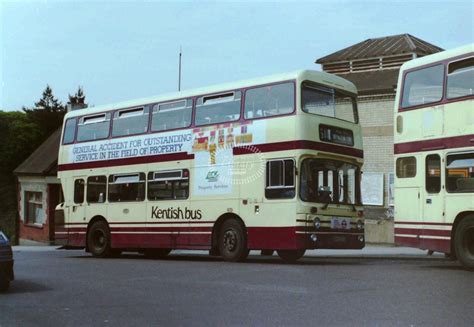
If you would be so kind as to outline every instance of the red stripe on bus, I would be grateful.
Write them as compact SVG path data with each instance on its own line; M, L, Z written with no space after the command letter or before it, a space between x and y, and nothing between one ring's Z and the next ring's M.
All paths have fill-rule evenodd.
M419 141L410 142L395 144L394 147L394 154L400 154L416 152L437 150L440 149L447 149L467 147L474 145L474 134L467 135L442 138Z
M403 221L395 221L394 224L403 224L424 225L433 225L446 226L450 226L453 224L451 223L443 223L425 222L421 222Z
M121 166L139 164L149 163L164 162L182 160L189 160L194 159L194 154L189 154L184 152L175 153L151 156L137 157L108 160L95 161L91 162L78 163L64 164L58 165L58 171L62 171L80 169L100 168L116 166Z
M246 146L237 146L233 148L233 154L238 155L251 154L257 152L270 152L292 150L301 150L305 149L329 152L334 153L363 158L363 151L359 149L352 148L333 144L318 142L301 140L299 141L293 141L279 142L264 144L258 144Z
M286 142L278 142L274 143L250 145L247 147L240 147L238 146L233 148L233 154L238 155L249 154L257 152L268 152L292 150L305 149L322 151L341 154L356 157L363 158L363 150L351 148L333 144L309 141L288 141ZM185 152L178 153L166 154L161 155L137 157L108 160L103 160L90 162L63 164L58 165L58 171L63 171L79 169L84 169L99 168L149 163L164 162L182 160L190 160L194 159L194 154L189 154Z
M434 251L446 253L450 253L451 249L451 244L450 240L437 239L433 239L417 238L411 237L395 236L395 244L398 246L405 246Z
M412 228L395 228L395 233L398 234L416 235L433 236L443 236L450 237L451 235L451 231L449 230L438 230L432 229Z

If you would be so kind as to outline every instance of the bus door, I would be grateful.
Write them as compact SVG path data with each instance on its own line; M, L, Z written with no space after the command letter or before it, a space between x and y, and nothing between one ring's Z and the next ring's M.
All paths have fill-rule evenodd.
M425 158L425 172L424 177L425 183L425 187L422 191L423 221L425 223L444 223L444 218L443 214L444 210L444 197L443 195L444 191L442 187L442 174L444 173L441 167L441 158L439 154L427 154ZM426 230L426 225L423 232L425 236L433 235L433 231ZM425 240L430 238L421 238Z
M68 186L69 189L73 188L73 199L65 209L65 214L66 220L65 222L69 228L65 229L68 233L67 237L71 242L76 243L78 239L82 237L81 234L86 232L82 230L87 225L86 216L86 209L85 194L86 176L77 176L72 179L68 180L73 184ZM80 225L82 223L85 225Z
M441 177L442 173L441 164L441 157L437 154L428 154L425 159L425 187L423 201L423 222L435 222L439 223L443 222L444 201L442 191Z

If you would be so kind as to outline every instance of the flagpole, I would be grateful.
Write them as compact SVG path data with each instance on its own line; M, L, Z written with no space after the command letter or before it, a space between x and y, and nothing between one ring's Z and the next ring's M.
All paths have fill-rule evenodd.
M178 87L178 91L180 91L181 87L181 64L182 50L180 45L179 58L179 70Z

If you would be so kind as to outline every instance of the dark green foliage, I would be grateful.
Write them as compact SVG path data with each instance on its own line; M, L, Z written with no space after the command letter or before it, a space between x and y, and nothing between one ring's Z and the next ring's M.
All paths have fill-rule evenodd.
M59 100L54 97L52 90L48 85L43 92L42 97L32 108L23 108L23 112L6 112L0 111L0 204L1 211L0 216L0 227L7 235L13 243L17 243L16 234L18 217L17 192L17 182L13 172L43 141L62 125L63 119L66 109ZM81 87L73 98L79 101L84 101L85 97Z
M0 175L0 207L2 211L0 218L0 226L10 238L15 237L15 229L17 213L17 190L15 178L12 171L31 154L39 145L42 141L39 127L34 123L30 121L24 113L20 112L6 112L0 111L0 138L3 142L0 142L0 170L2 173Z
M41 139L44 140L56 130L62 124L63 118L66 112L66 108L59 100L54 97L52 90L48 84L43 92L42 97L38 102L36 102L34 108L29 108L23 107L23 110L26 114L29 120L37 125L40 129L41 135Z

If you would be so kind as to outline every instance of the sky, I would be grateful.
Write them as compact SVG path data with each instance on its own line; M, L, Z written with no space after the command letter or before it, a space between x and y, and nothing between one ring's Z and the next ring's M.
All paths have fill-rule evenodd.
M167 1L79 1L10 1L0 0L0 110L10 111L33 106L40 98L47 84L51 86L56 97L64 103L81 85L84 89L87 103L92 106L157 95L176 91L178 86L178 52L182 46L182 90L302 69L320 70L320 66L314 63L316 59L370 38L407 33L445 49L449 49L474 42L474 1L320 1L294 2L243 1L239 2Z

